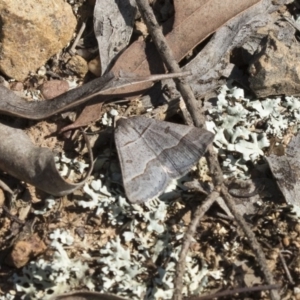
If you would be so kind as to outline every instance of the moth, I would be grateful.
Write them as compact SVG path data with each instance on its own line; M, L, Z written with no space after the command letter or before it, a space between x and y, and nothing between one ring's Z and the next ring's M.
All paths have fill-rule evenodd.
M180 178L188 172L199 160L206 150L208 146L213 140L214 134L204 129L162 121L159 121L141 116L137 116L126 119L121 117L117 122L117 127L115 133L115 142L121 167L125 192L130 202L135 203L142 203L152 199L162 194L169 184L171 180Z

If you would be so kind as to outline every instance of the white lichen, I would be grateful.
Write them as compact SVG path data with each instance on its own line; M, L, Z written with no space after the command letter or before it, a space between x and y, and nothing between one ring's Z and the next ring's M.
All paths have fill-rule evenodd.
M220 90L216 106L208 111L211 117L210 124L210 128L214 128L215 134L214 144L219 155L223 160L222 164L224 173L228 176L233 176L239 178L246 178L250 176L246 165L249 160L255 165L264 155L264 150L270 146L269 138L273 136L278 138L282 138L289 127L297 125L300 126L300 102L299 98L293 97L286 97L283 100L278 97L273 99L257 100L251 100L244 97L243 89L228 86L224 85ZM263 133L255 129L257 122L262 122L266 124L266 128ZM215 126L211 125L213 122Z

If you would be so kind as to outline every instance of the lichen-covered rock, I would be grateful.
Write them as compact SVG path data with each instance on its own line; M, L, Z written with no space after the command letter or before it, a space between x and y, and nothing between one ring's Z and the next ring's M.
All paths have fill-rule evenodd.
M0 22L1 26L0 35L0 71L4 74L20 81L24 80L30 71L34 71L48 60L52 56L61 50L71 39L76 26L76 19L72 12L70 5L62 0L41 0L37 1L33 0L0 0Z
M298 43L294 43L288 46L282 41L280 41L271 33L265 40L260 52L255 55L251 64L249 67L250 76L249 80L251 89L253 90L257 97L266 97L272 95L285 95L287 96L300 94L300 68L299 64L300 50Z

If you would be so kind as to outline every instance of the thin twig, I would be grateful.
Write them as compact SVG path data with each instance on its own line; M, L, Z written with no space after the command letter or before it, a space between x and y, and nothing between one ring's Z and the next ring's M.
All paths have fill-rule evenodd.
M162 32L160 27L147 0L140 0L136 1L141 14L148 28L150 33L159 53L169 72L175 73L182 72L179 66L174 58L172 51L165 39ZM197 105L197 101L190 86L186 82L183 78L174 80L178 89L185 101L188 110L192 117L195 127L203 127L205 123L204 116L200 112Z
M214 151L212 146L209 146L206 156L208 162L209 168L214 180L215 188L214 197L208 196L211 201L209 202L212 204L216 194L218 194L217 190L222 189L222 195L225 201L235 218L238 224L240 225L249 241L251 246L257 257L266 281L270 285L274 284L273 278L267 267L265 256L253 233L240 214L236 211L233 199L232 199L223 183L223 175L220 166L218 162L217 155ZM142 17L145 22L160 55L167 68L171 72L180 72L180 68L173 56L172 51L163 35L160 27L147 0L137 0L136 2ZM183 79L174 79L178 89L180 92L186 104L188 110L196 127L205 127L205 116L199 111L195 97L189 85ZM177 266L174 292L173 299L180 300L182 299L182 277L185 267L185 257L189 245L190 237L194 233L200 218L197 217L195 221L193 220L189 227L184 240L184 244L181 252L182 256ZM280 298L278 292L272 289L270 293L272 300L279 300Z
M135 84L133 83L136 81L140 81L138 82L146 81L144 82L151 81L159 81L165 79L172 79L180 77L184 77L192 75L192 73L189 69L189 71L180 71L176 73L175 72L167 74L160 74L145 76L141 76L139 75L137 76L134 74L122 72L121 71L117 78L119 78L123 80L127 79L129 83Z
M228 290L213 294L204 296L197 297L195 296L189 297L188 300L208 300L221 297L230 296L235 294L248 293L252 292L268 290L279 289L280 287L280 285L263 285L261 286L247 287L234 289L232 290Z
M76 49L75 49L78 43L78 42L82 35L86 27L86 22L83 22L79 31L69 51L69 52L71 55L75 55L76 53Z
M197 208L192 220L187 230L183 239L183 244L179 256L176 268L176 277L174 281L174 287L175 287L174 291L173 300L182 298L182 284L183 286L182 280L185 270L185 262L188 250L192 239L198 226L200 220L208 210L214 202L219 195L220 192L214 191L209 195L208 195L206 199L202 205Z
M279 254L280 259L282 264L287 276L288 280L289 280L290 284L295 285L295 283L291 275L285 260L284 256L282 255L282 251L280 251Z

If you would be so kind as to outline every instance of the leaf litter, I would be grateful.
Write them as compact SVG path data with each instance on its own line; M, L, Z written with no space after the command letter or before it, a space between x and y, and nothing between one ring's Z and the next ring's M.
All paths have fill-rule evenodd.
M69 198L57 199L55 204L49 197L44 208L37 206L35 212L43 211L45 223L39 221L36 230L45 233L45 238L49 240L49 248L42 258L35 259L11 277L15 291L21 291L33 299L46 299L53 295L81 288L117 294L127 298L170 299L172 295L174 274L180 247L187 225L181 217L187 209L192 211L195 199L191 193L180 189L178 202L173 198L166 200L156 199L142 206L129 204L122 193L120 172L115 151L105 147L97 153L94 172L82 190L75 193ZM223 161L231 157L228 167L235 176L250 177L249 161L257 165L269 144L268 139L271 135L284 138L288 128L292 127L294 132L298 130L299 100L295 97L276 98L257 102L245 98L241 89L224 87L215 111L210 110L212 128L218 133L215 144ZM200 293L230 286L238 286L241 281L248 286L261 282L260 276L254 275L258 268L254 257L248 250L247 242L241 237L229 238L239 230L229 221L217 218L210 214L199 224L198 235L187 258L187 268L184 277L184 291L185 295ZM266 250L269 264L274 266L273 272L284 282L281 269L275 267L278 256L275 252L281 250L275 237L283 241L286 250L295 251L299 248L299 224L288 207L268 202L256 204L261 207L257 214L250 216L255 227L254 233L271 246ZM297 281L298 262L290 254L286 257L291 263L292 274ZM264 133L254 129L260 120L270 124ZM102 120L101 128L113 123L108 113ZM61 165L69 165L71 161L63 156L57 162ZM6 299L15 299L14 290L0 297ZM127 107L123 105L115 107L121 114ZM261 299L267 299L267 294L260 293ZM179 190L174 183L169 190ZM80 228L84 228L84 235L78 234ZM248 275L241 278L240 271ZM222 124L226 124L225 128L219 128ZM80 174L83 168L78 167Z

